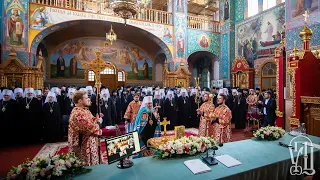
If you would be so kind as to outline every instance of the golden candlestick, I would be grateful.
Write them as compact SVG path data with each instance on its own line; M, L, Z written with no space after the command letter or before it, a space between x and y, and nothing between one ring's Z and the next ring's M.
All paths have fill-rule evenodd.
M197 90L196 94L195 103L198 104L198 108L199 110L200 98L200 93L198 89L199 87L200 89L200 77L194 77L196 85L196 90Z
M164 144L168 141L166 137L167 133L167 129L166 126L169 125L170 125L170 121L169 120L168 122L166 117L164 117L162 122L160 122L160 125L164 127L164 138L163 136L162 141Z

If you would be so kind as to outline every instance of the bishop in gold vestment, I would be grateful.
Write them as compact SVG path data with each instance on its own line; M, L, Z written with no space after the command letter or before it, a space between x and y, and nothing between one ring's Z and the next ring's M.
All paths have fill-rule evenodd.
M251 108L257 107L256 106L258 99L258 97L255 93L253 89L250 89L250 94L247 98L246 101L248 105L248 112L251 112Z
M221 93L218 97L217 102L218 100L218 108L217 106L212 114L210 114L210 117L217 120L218 122L215 127L215 133L214 138L217 142L218 144L222 144L231 141L231 125L232 113L230 109L225 105L226 96L222 94L221 96Z
M203 100L205 101L200 107L197 111L201 116L200 118L199 131L198 135L201 136L209 137L213 137L214 136L214 132L216 128L216 124L212 125L212 118L209 117L210 113L213 113L215 109L215 108L212 102L212 98L213 96L207 93L203 95Z

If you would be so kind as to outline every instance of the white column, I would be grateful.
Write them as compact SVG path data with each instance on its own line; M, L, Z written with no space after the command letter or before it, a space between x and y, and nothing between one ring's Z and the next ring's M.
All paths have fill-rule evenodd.
M167 3L168 9L167 7L168 11L168 12L172 13L173 11L173 0L168 0Z
M214 63L214 80L219 80L219 68L220 70L219 65L219 61L215 60Z

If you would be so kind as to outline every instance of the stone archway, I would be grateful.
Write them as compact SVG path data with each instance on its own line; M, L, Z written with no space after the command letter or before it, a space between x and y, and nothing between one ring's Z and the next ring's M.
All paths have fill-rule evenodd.
M216 55L206 51L199 51L192 54L188 57L188 66L189 70L191 73L191 77L201 77L200 80L200 87L211 87L211 81L214 80L218 80L219 78L219 62ZM194 79L191 79L191 85L194 86L196 85Z

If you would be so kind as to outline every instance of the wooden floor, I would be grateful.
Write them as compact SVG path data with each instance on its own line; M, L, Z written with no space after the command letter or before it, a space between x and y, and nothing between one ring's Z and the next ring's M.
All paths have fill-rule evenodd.
M44 143L42 144L29 145L19 146L19 145L0 149L0 179L6 177L7 172L9 171L12 166L16 166L22 163L27 159L33 159L40 150L44 145ZM252 133L250 132L246 132L243 130L232 129L232 141L238 141L248 139L252 137Z

